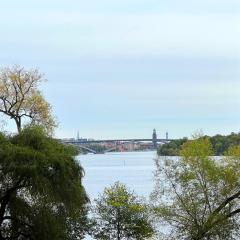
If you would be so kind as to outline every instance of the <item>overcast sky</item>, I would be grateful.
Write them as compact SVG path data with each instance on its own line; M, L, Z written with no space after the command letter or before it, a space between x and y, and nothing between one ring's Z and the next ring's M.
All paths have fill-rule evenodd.
M42 85L43 94L51 104L60 126L56 132L56 137L76 137L78 130L81 137L98 138L150 137L155 127L159 137L164 137L167 130L170 138L189 136L197 130L202 129L206 134L213 135L219 133L224 134L240 131L240 0L170 0L166 1L152 0L45 0L38 1L26 0L9 0L0 2L0 65L5 66L15 64L19 64L28 68L38 68L49 81ZM10 130L13 125L9 124Z

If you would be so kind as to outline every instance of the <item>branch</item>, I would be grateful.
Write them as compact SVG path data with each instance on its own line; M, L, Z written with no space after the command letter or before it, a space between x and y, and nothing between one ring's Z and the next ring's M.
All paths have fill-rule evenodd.
M237 209L224 216L225 215L219 215L221 216L214 221L214 217L218 215L222 209L232 201L240 197L240 191L239 191L233 195L225 200L219 207L215 209L211 215L209 217L205 225L204 230L205 228L204 232L206 233L212 228L221 222L225 221L226 219L230 218L235 215L239 213L240 213L240 209Z
M239 213L240 213L240 209L237 209L233 211L227 215L226 214L226 218L229 218Z
M197 221L196 217L193 216L193 215L186 205L184 200L177 191L175 184L173 183L166 169L164 169L165 174L170 182L178 199L181 202L182 206L186 212L192 219L194 223L198 226L199 225Z
M212 213L213 215L217 215L224 207L232 201L236 199L237 198L239 198L240 194L240 189L238 192L228 198L223 202L221 203L219 207L215 209Z

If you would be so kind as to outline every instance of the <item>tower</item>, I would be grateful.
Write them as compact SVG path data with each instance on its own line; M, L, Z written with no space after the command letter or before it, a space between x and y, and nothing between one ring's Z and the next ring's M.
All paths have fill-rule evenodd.
M78 142L80 138L79 137L79 130L77 133L77 140Z
M166 140L168 140L168 132L166 132Z
M153 146L155 150L157 147L157 138L156 129L153 129L152 140Z

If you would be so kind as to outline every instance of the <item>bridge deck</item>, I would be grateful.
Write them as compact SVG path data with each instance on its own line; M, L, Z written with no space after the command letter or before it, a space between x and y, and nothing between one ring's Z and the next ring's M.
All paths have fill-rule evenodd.
M153 139L109 139L105 140L90 140L86 141L76 140L63 140L64 143L81 144L92 143L101 143L118 142L153 142ZM159 142L166 142L174 140L172 139L157 139L154 141Z

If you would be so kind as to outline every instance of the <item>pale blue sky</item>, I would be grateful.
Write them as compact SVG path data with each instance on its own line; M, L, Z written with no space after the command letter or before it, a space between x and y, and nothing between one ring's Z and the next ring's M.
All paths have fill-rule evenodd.
M166 1L148 0L57 0L43 0L39 1L25 0L9 0L0 2L0 66L18 64L28 67L38 67L49 81L41 86L45 96L51 104L60 124L56 133L56 137L75 137L78 130L82 137L96 138L151 137L153 127L157 129L159 137L164 137L167 130L170 137L190 136L194 131L201 129L207 134L212 135L218 133L227 134L233 131L238 132L240 127L240 0L170 0Z

